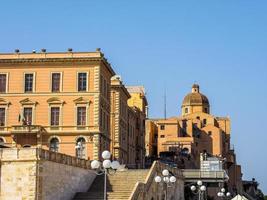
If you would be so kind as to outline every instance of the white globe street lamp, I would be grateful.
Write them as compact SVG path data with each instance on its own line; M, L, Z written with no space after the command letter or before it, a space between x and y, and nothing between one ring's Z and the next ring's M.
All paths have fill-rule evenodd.
M205 193L207 189L205 185L202 184L204 183L200 180L198 181L197 181L196 185L192 185L190 188L191 190L194 194L198 194L198 199L201 200L203 198L203 194Z
M119 169L120 165L121 164L117 161L116 160L112 161L110 160L111 156L111 154L108 150L102 152L102 157L104 160L101 164L101 162L97 160L93 160L91 163L91 168L94 170L96 170L96 174L99 175L103 175L104 173L104 200L106 200L107 196L106 191L106 186L107 174L112 174L109 172L113 171L112 175L113 174L115 174L117 169Z
M230 192L226 192L226 189L225 188L221 188L220 192L217 193L217 196L223 198L221 199L226 199L231 197L231 193Z
M162 181L165 185L165 200L167 200L167 193L168 187L170 187L174 186L176 181L177 181L176 177L171 174L173 173L171 173L166 169L165 168L162 172L162 176L163 174L162 178L161 176L156 176L154 179L154 181L157 183L161 183Z

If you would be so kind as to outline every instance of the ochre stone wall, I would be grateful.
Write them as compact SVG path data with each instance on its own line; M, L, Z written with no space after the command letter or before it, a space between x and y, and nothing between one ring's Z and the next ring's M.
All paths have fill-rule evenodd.
M39 165L39 189L38 193L41 198L38 198L38 200L42 199L43 200L71 200L77 192L83 192L88 190L94 179L96 175L93 171L66 165L49 161L42 161Z
M5 149L0 149L0 184L0 200L71 200L77 192L83 192L88 190L96 175L88 166L89 161L86 161L62 154L56 153L34 148L25 148L21 149L15 148L9 148Z
M24 161L20 162L14 161L15 162L12 161L8 162L2 162L1 165L1 190L0 199L3 200L35 200L36 194L36 171L37 165L36 161Z

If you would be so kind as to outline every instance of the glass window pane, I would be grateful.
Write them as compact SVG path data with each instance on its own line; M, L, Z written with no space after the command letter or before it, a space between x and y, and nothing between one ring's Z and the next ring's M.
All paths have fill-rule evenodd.
M85 146L86 142L84 138L81 137L77 139L76 144L76 156L79 158L85 158L85 150L86 150Z
M5 108L0 108L0 126L5 126Z
M53 73L52 76L52 92L59 92L60 90L60 82L61 74L59 73Z
M25 92L32 92L33 90L33 74L25 74Z
M32 125L32 108L24 108L24 115L23 124L26 125Z
M1 93L5 93L6 91L6 74L0 74L0 91Z
M86 107L78 107L77 110L77 125L80 126L85 126L86 124Z
M86 91L87 87L87 73L79 73L78 76L78 91Z
M51 110L51 126L58 126L59 125L59 121L60 109L59 107L52 107Z
M49 150L54 152L58 152L59 146L59 140L56 138L54 138L50 140Z

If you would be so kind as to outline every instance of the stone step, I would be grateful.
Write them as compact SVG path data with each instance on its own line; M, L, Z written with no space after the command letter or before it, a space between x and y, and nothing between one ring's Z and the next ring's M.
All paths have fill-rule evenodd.
M137 182L144 182L146 178L149 171L150 170L127 170L129 171L121 172L117 172L116 174L107 176L107 199L110 200L128 200ZM103 199L104 181L104 177L103 175L101 176L97 176L88 192L78 193L75 196L74 200L98 200Z

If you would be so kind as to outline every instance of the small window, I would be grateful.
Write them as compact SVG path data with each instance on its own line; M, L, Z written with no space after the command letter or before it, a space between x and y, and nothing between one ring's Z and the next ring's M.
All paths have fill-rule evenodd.
M197 115L196 119L200 120L200 117L198 116Z
M60 92L60 88L61 74L59 73L52 73L52 84L51 82L52 86L52 92Z
M33 92L33 80L34 82L33 77L35 76L31 73L32 74L25 74L24 81L24 91L27 92Z
M205 119L203 119L203 124L206 125L207 124L207 120Z
M24 112L23 115L24 113L24 117L23 124L26 125L32 125L32 108L24 108Z
M208 135L211 136L212 135L212 131L208 131Z
M54 152L58 152L59 148L59 142L58 138L52 138L50 141L50 143L49 150Z
M51 126L59 126L60 109L59 107L52 107L51 110L51 123L50 121Z
M86 91L87 89L87 73L78 73L78 91Z
M185 113L188 113L188 108L185 108Z
M204 108L204 112L207 113L208 113L208 108Z
M85 126L86 124L86 107L77 107L77 125L80 126Z
M165 135L160 135L160 138L165 138Z
M165 125L160 125L160 130L165 130Z
M5 108L0 108L0 126L5 126Z
M3 144L4 144L4 139L2 138L0 138L0 145Z
M6 90L7 86L6 88L7 84L7 75L5 74L0 74L0 93L6 93Z

